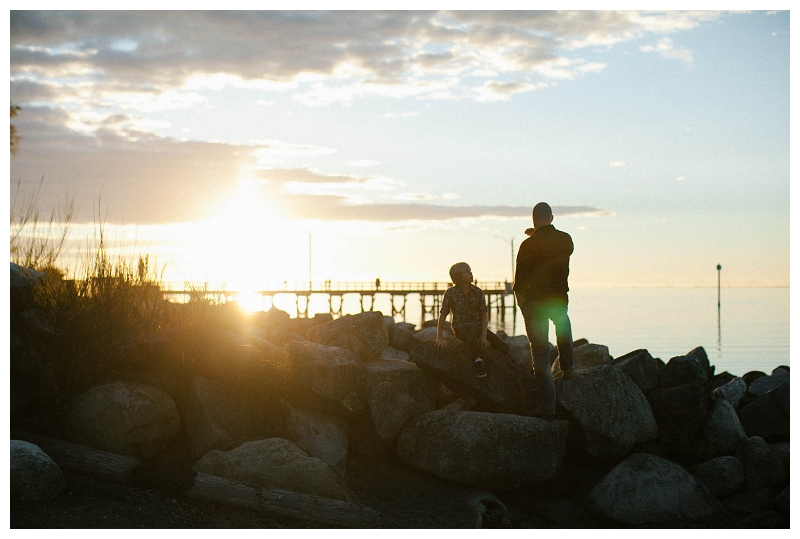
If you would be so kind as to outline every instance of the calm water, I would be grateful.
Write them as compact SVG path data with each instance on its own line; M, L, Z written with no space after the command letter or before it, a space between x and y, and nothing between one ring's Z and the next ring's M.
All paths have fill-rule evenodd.
M570 292L570 313L574 339L585 338L591 342L608 346L612 356L617 357L636 349L643 348L665 361L677 355L683 355L697 346L703 346L717 372L727 371L739 376L751 370L760 370L768 373L778 365L790 365L789 326L790 289L722 289L719 317L717 307L717 289L706 289L578 289ZM518 310L515 324L510 308L503 324L493 310L490 328L503 330L512 335L525 335L524 323ZM418 297L410 296L407 303L406 320L419 325L422 318ZM358 296L345 296L343 310L345 314L361 312ZM389 298L378 295L374 309L391 314ZM328 312L327 301L311 302L311 312ZM276 300L276 305L294 315L294 302L281 306ZM555 343L555 336L551 326L551 342Z

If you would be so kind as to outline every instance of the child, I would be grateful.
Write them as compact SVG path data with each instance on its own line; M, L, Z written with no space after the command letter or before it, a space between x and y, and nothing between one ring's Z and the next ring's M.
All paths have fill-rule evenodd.
M473 278L470 266L464 262L460 262L450 267L450 277L455 286L451 287L445 292L437 327L437 334L435 346L442 349L446 348L443 336L444 325L448 314L453 313L451 324L454 335L460 340L478 347L478 352L482 349L492 346L503 354L507 354L510 350L510 346L488 329L488 311L483 290L472 284ZM477 357L474 366L477 376L481 378L486 376L482 358Z

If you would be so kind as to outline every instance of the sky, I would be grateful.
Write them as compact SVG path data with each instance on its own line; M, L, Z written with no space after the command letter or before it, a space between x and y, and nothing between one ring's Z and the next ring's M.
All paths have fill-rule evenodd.
M788 11L572 11L334 11L216 11L10 12L10 102L22 108L13 122L22 139L16 155L10 158L10 201L41 186L38 203L47 212L65 198L75 201L76 213L65 260L83 252L102 222L106 238L124 256L151 255L161 267L165 281L225 282L232 288L284 281L447 281L451 264L468 261L478 281L510 281L515 252L531 224L532 205L545 200L554 208L554 225L573 236L570 287L716 287L720 263L723 287L788 287L790 270L790 43Z

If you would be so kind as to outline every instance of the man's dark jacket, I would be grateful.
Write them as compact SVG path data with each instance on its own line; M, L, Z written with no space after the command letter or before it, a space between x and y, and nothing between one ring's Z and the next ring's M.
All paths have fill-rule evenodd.
M515 276L513 288L519 301L555 298L561 298L567 301L569 266L569 258L574 248L570 235L556 229L551 225L544 225L535 229L532 235L521 244L517 255Z

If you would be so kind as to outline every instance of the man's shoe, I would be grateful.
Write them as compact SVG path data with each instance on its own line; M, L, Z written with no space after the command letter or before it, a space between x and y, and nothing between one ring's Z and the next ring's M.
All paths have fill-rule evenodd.
M487 373L482 358L479 357L474 360L473 366L473 370L477 378L483 378L487 376Z

